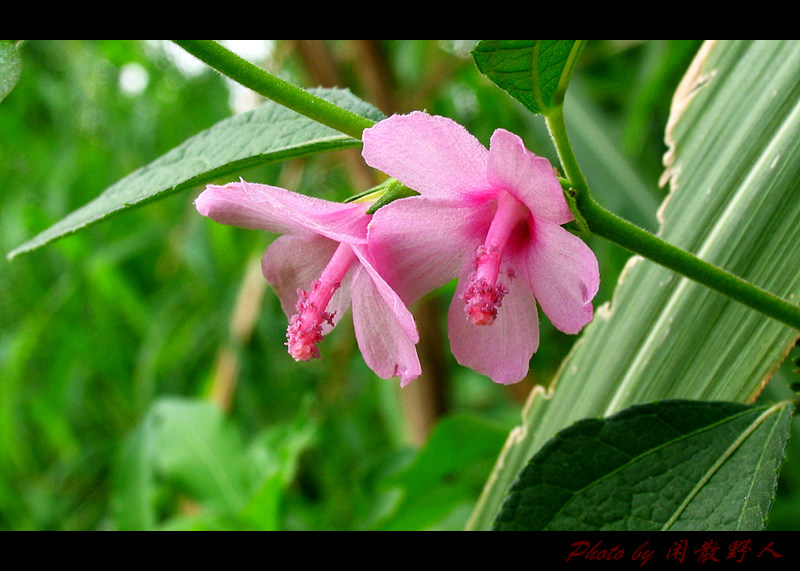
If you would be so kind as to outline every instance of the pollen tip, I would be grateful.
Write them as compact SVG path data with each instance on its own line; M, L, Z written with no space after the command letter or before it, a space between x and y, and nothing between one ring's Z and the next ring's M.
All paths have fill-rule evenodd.
M289 353L295 361L308 361L314 358L320 358L319 351L315 345L311 345L300 342L288 342L287 345L289 348Z
M297 361L306 361L320 358L320 353L317 344L323 339L322 328L324 322L333 325L333 314L318 309L313 301L309 299L307 292L298 289L299 299L296 306L297 313L291 317L287 332L287 341L288 353Z
M476 325L480 326L491 325L497 317L497 310L502 304L503 297L507 294L508 290L504 285L499 283L492 285L488 283L485 279L476 279L473 274L467 287L461 297L465 304L465 311L471 322Z
M307 361L313 358L321 358L317 344L323 337L321 333L321 324L311 324L311 326L305 326L301 312L292 317L290 324L287 330L287 345L289 354L297 361Z
M467 306L466 310L470 320L475 325L482 326L487 325L491 325L494 321L496 317L496 310L487 310L479 307L471 306Z

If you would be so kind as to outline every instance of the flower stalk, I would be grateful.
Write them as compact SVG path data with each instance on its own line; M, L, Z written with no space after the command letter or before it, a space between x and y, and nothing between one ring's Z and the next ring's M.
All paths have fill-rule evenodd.
M560 107L545 116L549 130L568 181L566 188L574 193L575 203L591 232L609 240L636 254L653 261L796 329L800 329L800 308L719 267L704 261L688 251L681 249L621 218L603 207L591 197L586 181L579 167L568 138L562 109Z
M257 66L245 60L213 40L171 40L177 45L222 74L266 97L284 106L356 139L361 139L361 132L375 123L371 120L360 116L314 95L265 71Z
M564 173L569 182L570 193L579 214L588 225L591 232L603 237L637 254L647 258L794 328L800 329L800 308L692 254L665 241L606 210L590 196L587 183L574 154L567 133L562 106L549 108L544 116ZM355 114L282 80L234 54L213 40L171 40L176 44L221 73L262 95L312 119L357 139L361 139L363 130L374 125L373 121Z

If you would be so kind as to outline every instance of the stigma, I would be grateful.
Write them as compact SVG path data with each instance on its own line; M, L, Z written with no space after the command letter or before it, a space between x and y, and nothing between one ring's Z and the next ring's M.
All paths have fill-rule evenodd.
M464 310L468 318L474 325L481 326L491 325L496 319L504 297L508 294L508 288L498 280L504 252L517 226L529 216L527 207L506 191L502 191L498 197L497 210L489 227L484 244L480 245L477 249L474 260L475 269L470 275L461 297L465 304ZM509 279L513 278L514 272L512 267L505 272Z
M318 345L324 337L323 328L326 324L332 327L335 312L328 312L327 307L336 290L340 287L345 275L356 258L351 246L342 243L338 247L319 279L314 282L309 291L298 290L298 301L296 305L296 312L290 319L287 331L287 345L289 354L297 361L305 361L321 358Z
M313 358L320 359L320 353L317 345L323 338L323 324L333 325L333 318L335 313L330 313L325 310L327 303L322 301L325 297L330 298L340 284L326 284L317 279L312 286L310 293L303 290L298 290L298 301L296 305L297 313L291 317L287 331L287 345L289 354L297 361L307 361ZM325 289L331 290L329 295L320 292Z
M508 292L507 287L497 281L499 266L502 256L497 248L487 251L484 245L480 245L474 258L476 270L470 275L468 283L461 297L465 304L465 312L472 323L480 326L492 324L497 316L497 310L502 304L502 300Z

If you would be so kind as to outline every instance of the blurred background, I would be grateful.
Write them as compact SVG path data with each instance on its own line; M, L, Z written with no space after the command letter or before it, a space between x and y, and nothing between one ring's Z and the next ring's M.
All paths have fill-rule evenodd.
M420 354L425 374L406 388L376 377L362 362L347 318L322 343L323 360L297 365L284 350L286 316L260 274L260 256L274 236L215 224L199 215L191 205L200 187L131 210L9 262L4 255L99 194L114 182L219 121L260 103L258 97L203 66L165 40L30 40L19 46L23 67L19 83L0 105L0 289L0 501L0 528L10 530L175 529L461 529L532 386L547 385L576 338L559 333L542 319L542 342L526 381L506 388L454 363L446 339L446 314L453 284L426 297L413 308L421 331ZM555 158L543 124L477 72L469 53L474 40L222 40L235 52L297 85L346 87L387 114L421 109L455 118L485 143L500 126L522 135L532 152ZM658 187L671 94L700 44L691 40L592 41L583 53L568 93L566 116L577 154L597 198L612 210L649 229L657 229L655 212L666 191ZM251 168L234 176L338 201L375 185L375 177L355 150ZM775 529L800 529L798 455L791 449L770 526ZM600 260L603 283L596 303L608 302L627 254L606 242L591 242ZM790 359L768 390L782 391L797 378Z

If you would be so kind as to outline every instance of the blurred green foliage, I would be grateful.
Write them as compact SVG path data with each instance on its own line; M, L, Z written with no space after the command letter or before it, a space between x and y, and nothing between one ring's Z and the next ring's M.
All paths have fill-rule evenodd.
M2 260L0 310L0 528L14 530L157 529L461 529L531 386L548 382L574 340L543 323L541 350L533 359L530 378L515 387L503 387L457 365L449 354L443 325L452 289L433 293L417 310L419 321L431 324L424 349L431 372L414 382L440 396L436 405L373 375L360 359L347 319L322 344L323 360L294 364L283 346L286 322L274 293L262 287L257 265L271 235L213 224L197 214L191 203L200 188L147 204L10 262ZM189 72L167 44L141 40L29 40L18 46L23 67L17 84L0 104L0 166L5 189L0 195L0 244L6 253L88 201L117 180L236 111L242 95L213 71ZM571 127L588 178L601 202L644 225L654 225L654 210L665 192L657 187L671 94L699 44L693 41L589 41L566 100L577 109ZM485 142L498 126L519 133L539 155L554 156L542 124L477 72L469 54L470 40L271 40L259 64L300 86L341 85L388 113L421 109L455 118ZM260 166L238 174L244 178L338 201L365 189L370 176L352 153L330 153L308 160ZM627 254L608 244L594 243L604 275L598 303L608 300ZM608 148L625 169L609 167Z

